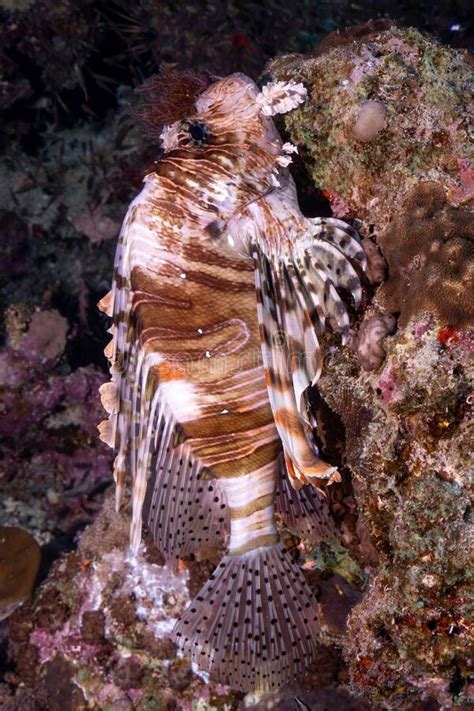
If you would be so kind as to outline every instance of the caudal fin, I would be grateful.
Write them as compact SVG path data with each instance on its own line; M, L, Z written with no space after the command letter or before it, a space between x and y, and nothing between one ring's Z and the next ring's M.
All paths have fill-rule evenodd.
M209 673L214 680L243 691L269 691L278 688L304 670L314 657L319 628L317 604L301 571L281 542L271 546L259 548L238 556L225 556L200 592L183 614L173 630L174 639L185 656L190 657L200 669Z

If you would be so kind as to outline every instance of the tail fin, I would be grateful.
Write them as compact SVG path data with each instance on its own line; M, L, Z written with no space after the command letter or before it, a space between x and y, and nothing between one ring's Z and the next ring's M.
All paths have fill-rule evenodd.
M304 670L315 656L316 639L320 629L316 602L299 567L291 558L284 545L280 542L271 546L258 548L242 555L224 557L206 584L181 617L173 631L174 639L183 653L191 658L201 670L207 671L216 681L244 691L270 691L278 688Z

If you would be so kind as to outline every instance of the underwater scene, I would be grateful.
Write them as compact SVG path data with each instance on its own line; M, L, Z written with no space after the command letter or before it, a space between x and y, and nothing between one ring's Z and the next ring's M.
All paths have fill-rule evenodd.
M466 711L474 708L474 604L473 429L474 323L473 10L471 2L282 0L0 0L0 710L5 711Z

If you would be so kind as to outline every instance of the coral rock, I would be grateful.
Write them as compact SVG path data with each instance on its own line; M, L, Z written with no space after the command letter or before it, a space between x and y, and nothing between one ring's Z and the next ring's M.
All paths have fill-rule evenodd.
M472 297L472 286L474 282L474 223L471 213L462 208L456 208L449 205L443 187L437 183L427 182L419 185L406 196L402 208L379 239L379 243L388 264L388 278L376 295L378 303L388 310L400 312L399 324L404 327L411 318L425 311L437 315L442 323L459 328L471 325L474 318L474 305Z
M268 72L274 80L302 82L308 89L309 101L282 119L291 141L301 149L315 185L331 194L336 194L366 226L375 225L378 234L388 225L392 215L401 212L401 197L421 181L435 180L465 200L470 193L472 179L464 162L470 151L468 133L471 113L469 85L472 79L472 67L468 53L446 47L413 29L400 29L383 21L333 33L314 53L304 56L284 55L270 62Z
M472 376L472 342L464 331L440 346L438 322L426 318L421 322L411 322L384 343L388 353L382 369L356 376L354 366L355 355L348 352L333 364L332 372L322 375L319 386L322 396L344 423L346 441L345 458L355 477L355 494L381 562L361 602L352 609L344 648L353 687L373 702L392 708L408 708L431 696L447 708L468 699L469 660L472 638L468 623L473 567L468 561L474 547L473 528L469 518L469 502L473 495L468 428L469 418L469 380Z

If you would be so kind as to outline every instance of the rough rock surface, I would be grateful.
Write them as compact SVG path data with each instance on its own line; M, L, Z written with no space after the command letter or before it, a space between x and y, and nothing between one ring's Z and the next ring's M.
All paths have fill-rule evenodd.
M36 711L94 709L150 711L172 710L229 711L240 709L294 709L294 695L302 695L311 705L328 701L343 709L368 709L365 701L355 702L346 690L347 672L340 650L340 640L351 608L361 597L339 575L308 573L310 582L319 599L327 633L327 644L320 647L318 659L302 678L277 694L243 701L243 694L213 683L194 671L186 660L176 657L176 648L169 636L175 620L209 574L213 566L199 561L185 561L176 572L168 568L154 547L143 545L136 557L129 553L128 543L130 511L128 505L121 514L115 514L113 497L110 493L96 521L83 532L77 550L55 562L47 579L38 590L33 601L15 610L8 620L8 657L12 670L7 676L10 687L0 687L0 701L5 711Z
M472 329L472 170L468 160L467 121L469 113L467 83L473 71L465 54L447 48L414 30L402 30L385 23L373 23L332 36L312 55L278 57L268 68L273 78L303 81L309 89L310 102L285 118L285 130L299 149L315 187L324 190L337 217L353 218L362 230L374 271L369 275L364 303L350 348L341 349L335 336L326 337L326 368L319 383L320 402L339 418L344 462L352 474L353 492L360 516L365 523L380 561L359 604L351 611L344 648L352 689L380 708L407 708L434 699L445 708L473 703L472 668L474 637L472 624L474 529L471 511L473 490L471 448L468 432L472 416L473 336ZM392 320L394 328L379 328L377 312ZM376 245L387 262L385 282L377 288L385 272Z
M422 181L437 181L443 185L453 205L465 204L474 197L472 184L473 172L468 159L473 156L468 143L470 116L472 112L470 85L472 78L472 61L466 52L452 50L413 29L399 29L386 20L332 35L311 56L285 55L274 60L268 67L269 74L281 80L290 79L303 82L309 90L310 100L301 108L284 117L285 128L304 156L314 184L326 192L337 217L355 216L367 226L374 225L380 233L394 214L395 203L401 207L401 197Z
M46 582L41 586L33 603L25 605L13 613L8 620L10 660L15 664L9 680L15 687L22 683L15 696L0 697L4 711L21 711L28 707L38 711L92 709L112 709L116 711L176 709L190 710L196 708L221 710L235 708L236 698L228 689L207 683L194 673L186 661L176 658L176 648L168 636L174 621L189 598L186 582L187 574L184 569L177 575L165 567L143 546L136 558L130 555L128 547L129 510L116 516L113 505L113 496L109 496L100 515L84 533L77 550L56 562Z
M469 428L472 395L469 388L474 340L463 332L445 341L445 329L427 315L383 342L388 354L382 368L367 375L349 351L339 354L320 381L320 394L341 419L345 430L345 460L352 472L356 500L369 526L372 541L380 556L380 565L361 601L351 613L345 647L353 687L374 702L388 702L390 709L430 695L447 707L469 697L470 660L474 641L470 615L472 606L474 526L470 516L473 486L470 457Z

